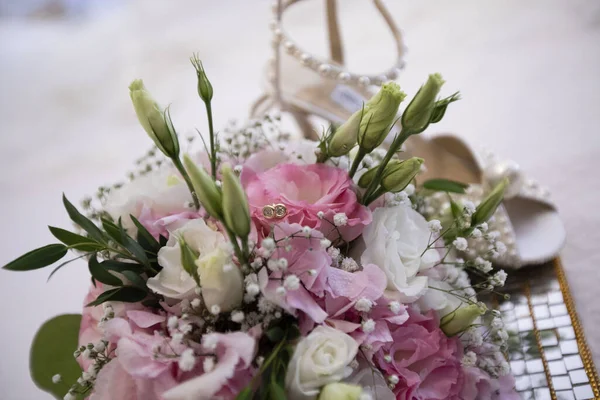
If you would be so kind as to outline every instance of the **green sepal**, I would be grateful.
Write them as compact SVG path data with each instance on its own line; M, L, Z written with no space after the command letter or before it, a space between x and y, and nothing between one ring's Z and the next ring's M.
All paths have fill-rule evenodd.
M430 190L437 191L456 193L460 194L464 194L466 188L470 185L452 180L442 179L431 179L423 182L423 188Z

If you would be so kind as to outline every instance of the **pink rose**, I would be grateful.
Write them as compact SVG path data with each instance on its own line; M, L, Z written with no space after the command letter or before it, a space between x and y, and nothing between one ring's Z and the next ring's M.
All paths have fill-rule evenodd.
M270 227L273 223L284 221L290 223L295 223L317 229L333 241L340 237L333 223L334 215L341 213L347 215L347 224L338 228L342 238L346 241L351 241L360 235L364 226L370 223L372 219L370 209L358 203L353 184L346 171L335 167L321 164L298 165L294 164L280 164L261 172L257 172L249 167L243 169L241 179L247 194L253 219L259 232L259 236L265 237L270 231ZM275 220L266 218L263 214L263 206L283 203L287 209L287 214L283 219ZM318 217L319 212L323 213L323 219Z
M386 376L394 375L398 377L399 381L393 390L398 400L427 400L458 399L463 385L464 376L460 361L462 350L459 339L455 338L449 338L439 329L438 324L432 313L425 315L411 314L409 320L402 325L391 330L392 342L385 345L375 354L374 360ZM389 362L384 359L388 354L393 358Z

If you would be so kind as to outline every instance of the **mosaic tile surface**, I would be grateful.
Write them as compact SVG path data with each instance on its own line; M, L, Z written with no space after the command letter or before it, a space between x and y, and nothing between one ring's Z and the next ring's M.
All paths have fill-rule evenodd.
M492 306L502 311L509 334L508 358L516 381L516 387L523 399L540 400L577 400L600 399L600 390L598 386L598 376L586 343L584 334L578 319L560 261L558 259L544 265L515 271L510 274L504 292L510 295L510 299L506 300L498 296L488 299Z

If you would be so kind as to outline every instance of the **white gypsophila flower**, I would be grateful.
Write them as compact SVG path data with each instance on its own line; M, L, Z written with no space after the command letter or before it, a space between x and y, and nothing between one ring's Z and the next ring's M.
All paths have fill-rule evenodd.
M361 324L363 332L368 333L370 333L374 331L375 329L375 321L372 319L366 319L368 320L363 320L363 322Z
M275 272L279 270L279 266L276 259L269 259L267 262L267 268L272 271Z
M327 251L327 252L333 260L338 260L340 256L341 252L339 248L333 247L329 247Z
M246 291L248 295L254 297L260 293L260 288L258 284L255 283L251 283L247 285L246 290Z
M188 348L181 353L178 363L179 368L183 371L190 371L194 368L196 360L193 349Z
M428 226L431 232L434 233L439 233L442 229L442 225L440 221L436 219L434 219L428 222Z
M373 222L364 229L361 241L357 244L356 251L364 248L361 258L362 265L373 264L385 271L387 279L387 290L392 291L400 302L409 303L416 301L427 289L428 277L419 274L434 266L440 259L439 253L434 249L427 250L431 233L427 222L424 217L411 208L402 206L387 208L377 208L373 213Z
M496 272L492 278L492 283L496 286L504 286L507 277L507 273L503 270L499 270L501 271Z
M486 233L489 228L487 222L482 222L478 227L478 229L480 229L482 233Z
M240 323L244 321L245 316L243 311L233 311L231 315L231 319L233 322Z
M476 257L478 258L475 258L474 263L477 269L484 273L489 273L492 269L492 264L491 262L480 257Z
M171 335L171 343L175 344L173 345L178 345L182 343L184 335L184 334L180 332L176 332Z
M221 307L217 304L215 304L210 307L210 311L213 315L217 315L222 311Z
M497 241L495 244L495 248L499 255L502 255L506 253L507 249L506 245L502 242Z
M310 334L300 340L296 346L291 360L288 365L285 381L286 391L289 399L315 399L319 393L321 388L329 383L340 381L345 378L350 371L349 364L355 359L358 349L358 345L352 337L336 329L322 325L316 327Z
M168 318L167 323L168 328L172 330L177 328L178 324L178 317L174 315Z
M410 196L414 194L415 192L415 186L411 183L409 184L408 184L404 190L405 193Z
M104 351L106 348L106 342L102 340L98 342L94 345L94 350L99 353Z
M353 272L358 271L359 267L357 263L354 259L350 257L347 257L343 259L341 263L340 268L341 269L348 272Z
M479 329L473 327L473 328L468 329L461 337L466 346L471 346L478 347L482 345L483 343L483 337Z
M463 357L461 361L461 364L466 367L470 367L475 366L475 365L477 361L477 356L474 352L470 351L468 351Z
M328 246L331 246L331 241L325 238L320 240L320 245L322 249L326 249L330 247Z
M462 202L464 211L467 216L470 216L475 212L476 208L473 202L468 200L465 200Z
M208 350L212 350L216 349L218 343L218 339L216 336L210 335L204 335L202 338L202 346Z
M297 275L291 274L287 276L286 277L283 284L286 289L292 291L299 289L300 285L300 280Z
M202 301L198 298L194 298L190 303L191 307L194 308L198 308L200 306L201 302Z
M507 375L510 371L510 367L508 363L509 362L503 361L499 364L498 369L498 374L499 376L503 376Z
M281 258L277 260L278 267L280 271L286 271L288 267L288 260L285 258Z
M56 374L52 376L52 382L55 384L57 384L62 381L61 380L62 378L60 374Z
M333 222L336 227L339 227L346 226L348 222L348 218L346 214L344 213L336 213L333 218Z
M458 237L453 241L453 245L456 249L460 251L464 251L467 250L468 244L467 240L466 239L462 237Z
M476 228L471 232L470 237L477 239L482 237L483 233L482 235L482 231Z
M309 226L305 226L302 228L302 232L305 237L310 237L312 233L312 228L309 227Z
M497 331L497 336L499 340L503 343L504 343L508 340L509 336L507 331L505 329L501 329Z
M319 211L317 214L317 216L319 219L323 219L324 217L324 213L323 211Z
M263 264L263 262L262 258L258 257L254 259L250 264L251 267L256 270L260 268Z
M287 291L285 287L283 286L281 286L276 288L275 293L280 296L284 296L285 295Z
M190 248L200 255L195 262L200 280L202 284L202 297L206 306L210 309L214 305L218 305L222 311L228 311L241 304L243 297L243 277L239 267L223 268L226 264L231 264L231 258L230 245L222 234L209 226L201 219L195 219L187 222L180 228L171 233L167 245L158 251L158 262L163 268L156 276L148 279L147 284L152 291L173 299L182 299L194 297L197 284L193 277L187 273L183 267L179 242L182 237Z
M258 309L262 314L266 314L270 313L275 310L277 306L273 303L263 296L261 296L258 301Z
M498 317L494 317L492 320L491 325L492 328L496 329L500 329L504 327L504 323L502 319Z
M391 301L388 306L389 308L392 313L397 314L402 310L402 304L397 301Z
M264 239L263 239L261 243L261 246L268 251L273 251L276 249L276 245L275 240L269 237Z
M360 312L369 312L373 306L373 302L372 301L368 299L363 297L358 300L355 304L355 309Z
M399 383L399 377L397 375L393 374L391 375L389 375L388 378L389 383L394 386Z

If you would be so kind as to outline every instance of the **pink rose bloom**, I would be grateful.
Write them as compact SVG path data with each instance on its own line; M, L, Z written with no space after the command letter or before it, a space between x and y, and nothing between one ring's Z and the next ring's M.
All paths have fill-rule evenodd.
M270 226L275 222L283 222L294 223L320 230L327 237L334 241L340 237L332 223L334 216L339 213L344 213L347 217L347 224L338 228L343 239L347 241L351 241L360 235L364 226L370 223L372 218L370 209L358 203L357 196L354 191L353 184L346 171L338 168L322 164L297 165L288 163L278 165L262 172L258 172L249 167L243 169L241 179L247 194L252 216L260 236L265 237L270 231ZM265 218L262 212L264 205L283 204L287 207L287 214L283 219L277 220ZM323 212L324 220L318 217L318 212Z
M433 314L422 315L411 313L409 320L402 325L390 330L393 342L384 345L375 355L374 360L386 376L391 375L398 375L399 381L393 390L398 400L423 400L460 399L459 395L463 386L463 372L460 362L462 354L462 348L458 338L448 338L439 328ZM390 363L384 359L389 354L392 358Z

